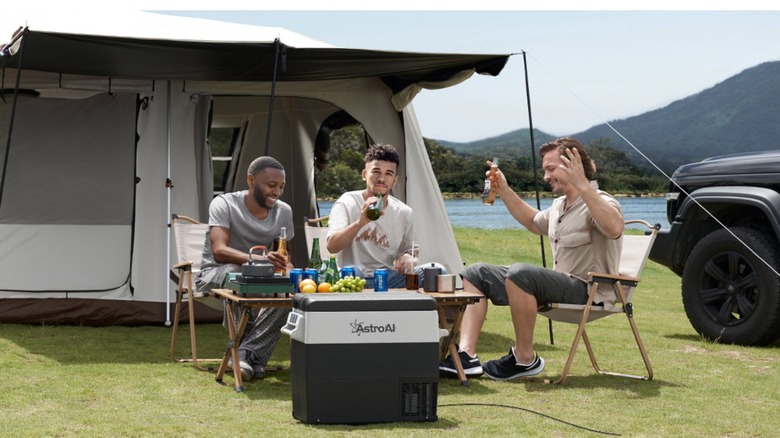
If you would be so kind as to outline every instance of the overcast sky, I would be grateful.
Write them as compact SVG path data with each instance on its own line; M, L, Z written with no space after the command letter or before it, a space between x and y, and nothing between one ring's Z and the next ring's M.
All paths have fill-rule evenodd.
M459 53L516 53L498 77L477 76L449 89L422 92L413 102L424 137L462 142L482 139L529 126L522 52L526 52L534 127L553 135L572 134L604 122L638 115L664 106L710 87L746 69L764 62L780 60L780 11L693 11L525 10L501 11L316 11L299 9L287 11L180 11L175 14L257 25L279 26L337 46L386 50Z

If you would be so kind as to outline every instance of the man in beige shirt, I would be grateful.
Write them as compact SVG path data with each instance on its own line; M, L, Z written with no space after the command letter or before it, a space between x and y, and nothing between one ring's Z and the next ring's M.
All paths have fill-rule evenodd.
M533 334L539 305L549 302L584 304L587 300L587 273L592 271L617 273L622 244L624 221L621 206L612 196L598 189L596 182L591 180L595 171L595 163L590 159L581 143L574 138L562 138L543 144L540 149L545 180L558 197L549 208L539 211L521 199L509 186L503 173L499 170L494 174L497 192L513 217L532 233L548 235L552 249L553 270L518 262L508 267L479 263L468 266L461 274L465 291L482 293L496 305L509 305L515 333L516 343L505 357L488 361L482 367L477 356L477 344L487 311L487 299L468 306L462 322L459 346L459 356L467 375L479 375L483 372L495 380L506 380L539 374L544 368L544 361L533 349ZM610 309L616 298L609 287L599 290L595 301ZM451 357L447 357L440 365L442 373L455 374L455 367Z

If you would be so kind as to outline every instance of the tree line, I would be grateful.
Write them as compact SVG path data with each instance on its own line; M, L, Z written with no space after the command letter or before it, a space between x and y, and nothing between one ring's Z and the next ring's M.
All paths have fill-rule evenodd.
M366 137L360 128L345 128L331 132L329 150L315 153L315 180L319 198L336 198L346 191L365 188L361 175L366 147ZM597 167L596 175L600 188L614 194L638 195L664 193L668 187L667 179L650 168L639 167L623 152L611 147L608 137L589 142L585 147ZM455 152L432 139L423 139L435 175L442 193L458 196L478 196L482 191L488 160L492 160L494 156L483 153L468 154ZM533 192L538 188L543 191L550 189L542 180L541 159L537 156L535 161L538 169L535 177L533 169L534 162L529 151L514 151L507 150L504 155L495 155L500 159L499 166L514 190L518 192Z

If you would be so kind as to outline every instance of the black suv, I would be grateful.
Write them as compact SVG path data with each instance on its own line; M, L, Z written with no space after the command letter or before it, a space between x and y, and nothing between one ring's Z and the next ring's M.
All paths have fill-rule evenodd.
M682 277L682 298L686 314L695 330L705 338L719 342L746 345L767 345L780 338L780 218L780 150L719 156L679 167L673 174L667 199L667 214L671 227L661 230L650 254L651 259L669 268Z

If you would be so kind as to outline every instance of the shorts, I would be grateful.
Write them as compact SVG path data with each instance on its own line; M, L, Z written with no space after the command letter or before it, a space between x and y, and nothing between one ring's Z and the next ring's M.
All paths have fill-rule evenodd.
M535 296L538 304L553 303L586 304L588 296L588 284L583 280L564 273L524 263L517 263L510 266L502 266L483 263L477 263L468 266L461 274L462 278L470 282L494 304L504 306L509 304L505 283L507 279L529 294Z

